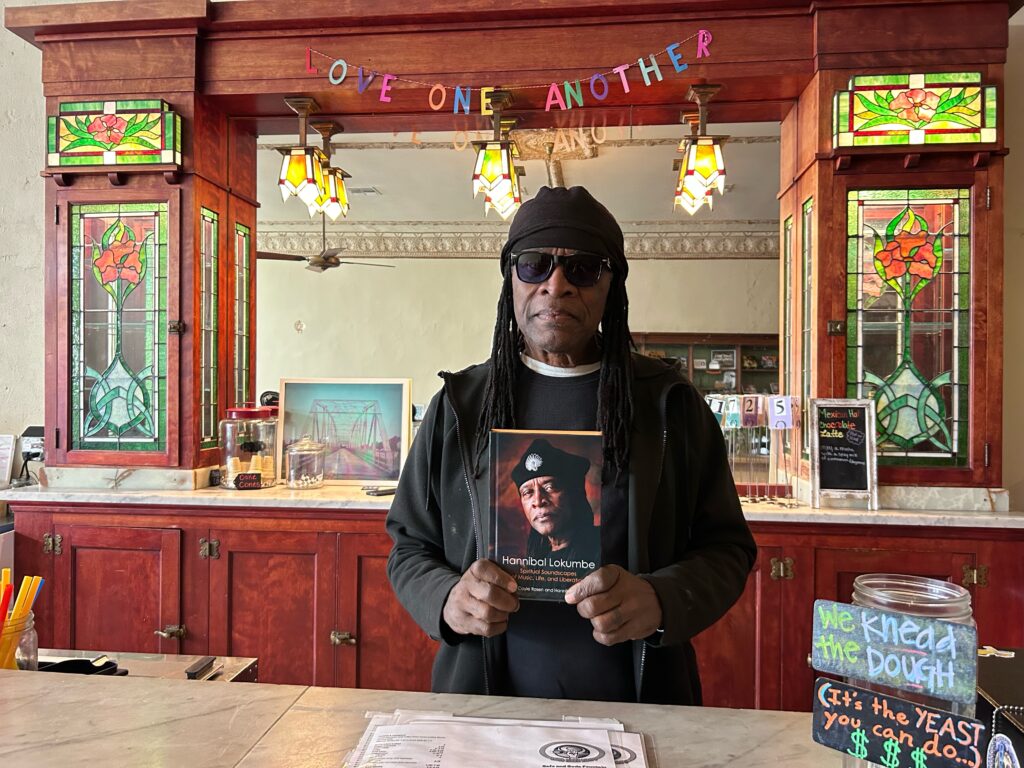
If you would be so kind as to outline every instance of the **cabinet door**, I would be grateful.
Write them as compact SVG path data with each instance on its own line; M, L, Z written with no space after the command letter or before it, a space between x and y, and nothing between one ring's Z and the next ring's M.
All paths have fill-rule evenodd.
M176 529L129 528L58 524L54 526L55 539L60 536L60 553L54 552L54 574L52 595L54 603L54 646L59 648L148 653L179 653L178 639L162 639L153 632L181 623L181 531Z
M744 593L727 614L693 640L697 655L705 706L755 709L759 708L778 709L780 684L780 580L771 578L772 560L781 561L782 549L760 547L756 564L749 576Z
M386 560L391 547L391 540L385 534L340 534L338 629L354 637L355 645L343 644L337 647L338 686L394 690L426 691L430 689L431 668L437 646L414 622L396 599L386 573Z
M210 561L210 598L209 653L217 655L257 657L259 666L259 681L264 682L313 685L332 685L334 675L330 639L335 599L337 534L322 533L258 531L210 530L211 541L216 543Z
M965 566L973 566L975 559L974 552L927 551L923 545L921 549L869 549L844 549L820 548L816 550L815 598L851 603L854 579L862 573L890 573L923 576L945 581L961 582ZM810 622L812 609L808 608L807 618Z
M45 582L32 609L40 647L54 647L53 610L53 566L51 530L52 518L49 512L11 507L15 517L14 544L14 596L16 596L23 576L41 576Z

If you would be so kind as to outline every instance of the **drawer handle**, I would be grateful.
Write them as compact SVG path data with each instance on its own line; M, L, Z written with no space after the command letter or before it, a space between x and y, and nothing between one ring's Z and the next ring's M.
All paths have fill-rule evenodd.
M355 646L357 643L356 637L347 632L342 632L335 630L333 630L330 635L330 641L334 646L344 645Z
M166 640L173 639L183 639L186 634L186 629L185 625L168 625L162 630L154 630L154 634L157 635Z

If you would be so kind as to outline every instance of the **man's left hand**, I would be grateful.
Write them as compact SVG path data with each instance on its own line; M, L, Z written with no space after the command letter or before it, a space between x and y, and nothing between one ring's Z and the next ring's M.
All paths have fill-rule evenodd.
M594 640L607 646L630 640L646 639L660 627L662 619L662 610L655 590L649 583L618 566L603 566L566 591L565 602L577 606L578 614L592 622Z

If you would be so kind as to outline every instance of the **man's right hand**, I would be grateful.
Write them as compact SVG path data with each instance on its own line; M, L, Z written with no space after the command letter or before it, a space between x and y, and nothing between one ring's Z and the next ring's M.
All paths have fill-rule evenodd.
M519 600L515 593L517 588L515 580L492 561L481 558L472 564L449 594L443 610L443 619L451 630L459 634L489 637L499 635L507 630L509 614L519 610Z

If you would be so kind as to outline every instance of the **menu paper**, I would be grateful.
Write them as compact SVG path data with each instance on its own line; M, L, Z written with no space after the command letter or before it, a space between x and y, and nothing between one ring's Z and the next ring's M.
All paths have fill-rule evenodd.
M478 724L462 724L454 720L379 726L375 728L359 761L350 764L355 768L462 768L485 765L489 768L563 768L568 763L584 764L592 768L614 768L615 763L608 731L594 729L537 727L520 725L483 727Z

